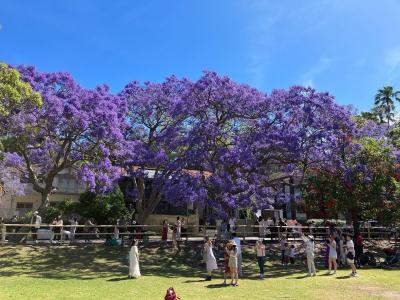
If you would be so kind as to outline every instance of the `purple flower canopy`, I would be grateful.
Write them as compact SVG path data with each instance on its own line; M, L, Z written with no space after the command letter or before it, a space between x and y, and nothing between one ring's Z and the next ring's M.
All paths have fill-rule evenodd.
M155 169L152 188L163 192L166 199L174 204L198 202L214 207L214 211L222 215L234 208L250 208L254 210L269 207L275 203L279 197L281 182L291 176L301 176L309 168L328 165L335 166L335 159L343 147L350 143L348 137L354 135L355 129L350 111L343 107L335 104L333 97L326 93L320 93L311 88L293 87L288 90L276 90L267 95L249 86L236 83L227 77L221 77L213 72L205 72L197 82L171 77L161 84L147 83L141 86L137 81L127 85L120 95L128 104L128 129L125 135L132 146L132 157L126 164ZM197 170L196 176L182 170ZM135 176L146 176L144 172L138 173L136 168Z
M320 167L337 168L340 163L339 157L344 149L358 150L351 139L359 134L380 135L378 128L369 133L357 130L350 111L334 102L334 98L327 93L321 93L311 88L295 86L285 90L275 90L269 95L247 85L236 83L228 77L221 77L214 72L206 71L196 82L171 76L161 83L145 83L131 82L117 95L111 94L107 86L99 86L93 89L86 89L79 86L68 73L39 73L34 67L18 67L22 80L30 83L43 97L43 106L27 110L13 116L6 134L17 137L17 147L5 155L7 164L18 169L22 178L29 180L37 191L43 194L49 193L54 177L62 170L70 168L93 190L104 192L115 186L122 170L128 170L136 178L146 180L146 169L154 169L151 187L154 197L159 200L158 194L175 205L186 203L199 203L211 205L216 212L222 215L234 208L246 208L257 209L269 207L281 198L279 185L291 176L302 179L307 169ZM142 194L137 191L131 195L138 197ZM141 185L138 180L136 190ZM151 206L143 209L151 210Z

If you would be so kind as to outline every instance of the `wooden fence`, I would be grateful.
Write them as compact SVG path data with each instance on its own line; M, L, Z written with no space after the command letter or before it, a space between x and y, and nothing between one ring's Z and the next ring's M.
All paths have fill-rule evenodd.
M17 243L31 239L35 234L37 229L46 229L51 230L56 238L64 240L66 236L71 240L71 232L76 231L73 236L73 239L104 239L116 237L128 238L132 236L139 239L150 240L161 240L162 225L96 225L92 226L84 225L64 225L40 224L40 227L34 224L0 224L1 242L4 243L8 241ZM302 233L307 234L312 234L316 240L327 240L329 233L329 227L283 226L276 226L262 227L258 225L237 225L234 230L236 234L244 240L253 240L261 237L273 241L277 241L281 235L285 235L290 239L298 239ZM191 240L199 240L207 236L211 238L226 239L230 236L230 233L221 232L220 227L204 225L186 225L182 227L182 239ZM394 229L386 227L369 227L367 228L360 228L360 232L365 240L374 239L393 239L397 241L400 232L399 228ZM352 231L351 227L337 227L337 229L347 232ZM172 225L169 225L169 239L171 239Z

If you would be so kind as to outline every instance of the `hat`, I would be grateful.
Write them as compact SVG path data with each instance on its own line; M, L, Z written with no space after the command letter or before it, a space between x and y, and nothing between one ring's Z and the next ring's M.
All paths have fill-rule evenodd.
M314 236L312 235L311 235L306 236L310 239L314 240Z
M38 211L34 211L33 215L34 214L38 214Z
M229 246L237 246L236 242L234 240L230 240L228 243Z

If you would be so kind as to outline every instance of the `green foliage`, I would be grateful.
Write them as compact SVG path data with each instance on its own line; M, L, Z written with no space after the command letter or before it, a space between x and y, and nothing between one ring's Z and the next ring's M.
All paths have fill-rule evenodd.
M44 208L40 210L40 214L44 223L51 223L55 217L61 215L63 216L71 214L76 214L78 210L78 203L70 199L67 199L63 201L58 203L52 203L47 207Z
M375 97L375 106L373 110L378 117L381 123L385 122L389 123L394 120L394 115L395 107L394 100L400 101L400 92L394 90L393 86L386 86L379 90Z
M5 63L0 63L0 116L7 116L23 108L25 104L42 105L42 99L40 93L34 92L29 84L20 80L20 75L18 71L14 69L9 67Z
M120 189L117 186L112 192L102 195L97 195L89 191L82 193L79 199L79 202L77 206L77 212L82 216L88 218L94 218L97 223L104 224L109 223L113 223L119 218L123 217L129 213L125 205L124 197Z
M334 172L330 172L326 170L312 170L308 175L308 185L304 192L304 197L309 208L315 211L319 211L321 217L325 219L337 217L338 213L342 213L347 216L355 222L360 219L377 219L380 223L388 225L399 220L400 205L399 200L399 184L394 180L395 172L395 159L391 154L391 150L387 147L382 146L382 141L376 140L369 138L364 138L359 141L361 149L357 154L345 157L343 162L345 167Z

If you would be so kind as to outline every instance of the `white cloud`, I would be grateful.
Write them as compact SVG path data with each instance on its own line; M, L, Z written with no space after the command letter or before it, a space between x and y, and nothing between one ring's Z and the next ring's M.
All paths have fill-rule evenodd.
M396 47L396 48L389 49L385 54L384 58L385 68L390 80L391 81L395 80L400 74L400 47Z
M308 70L300 76L300 81L302 85L314 87L315 85L315 78L326 70L334 63L335 59L327 57L323 57L313 66Z
M252 17L248 24L243 30L246 41L246 55L247 65L245 70L250 76L252 85L259 88L263 86L268 76L268 66L271 61L271 54L273 46L274 30L281 19L283 13L281 9L272 9L270 5L263 1L252 1L246 2L246 6L241 9L250 10Z

